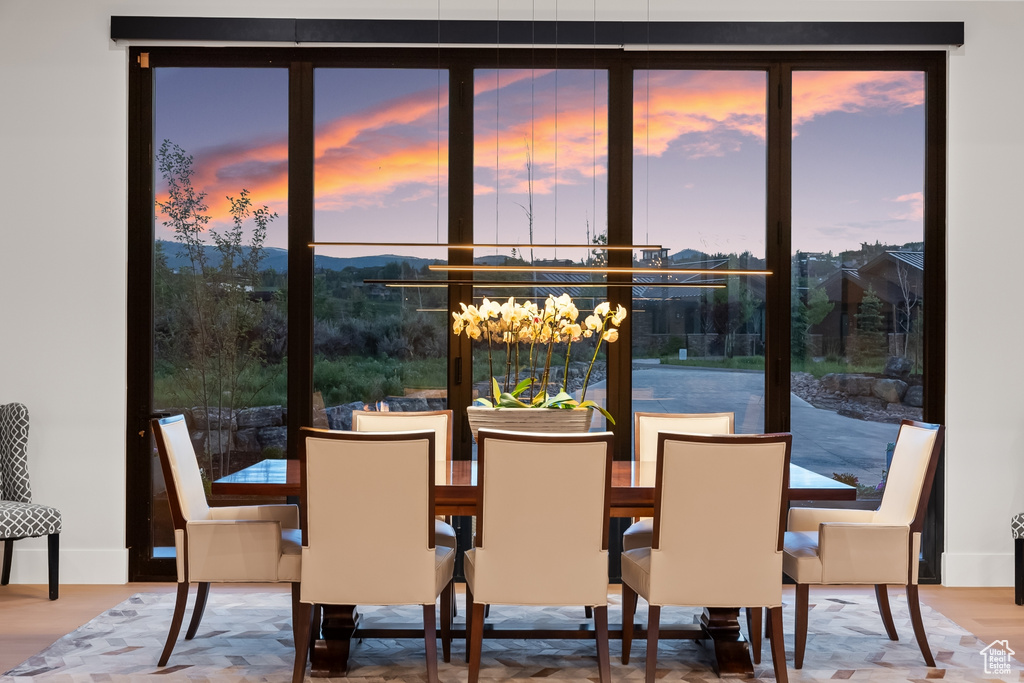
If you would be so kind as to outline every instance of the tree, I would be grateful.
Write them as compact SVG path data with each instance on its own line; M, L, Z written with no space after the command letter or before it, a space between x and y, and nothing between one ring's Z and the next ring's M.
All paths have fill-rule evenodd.
M856 324L854 351L851 355L859 362L876 362L885 358L887 354L887 334L885 326L885 319L882 313L882 303L870 286L862 299L858 312L855 316Z
M260 282L259 265L265 254L263 247L268 225L278 216L265 206L254 209L247 189L242 189L237 197L228 197L231 225L223 231L212 230L204 193L193 185L193 158L177 145L165 139L157 154L157 167L168 188L166 201L156 203L190 265L178 274L182 285L173 291L172 359L176 362L176 394L205 413L205 466L211 469L216 455L221 474L228 472L233 445L229 426L237 408L248 404L254 396L243 396L242 384L244 375L262 361L264 341L260 332L264 304L251 295ZM248 243L244 244L247 221L252 222Z

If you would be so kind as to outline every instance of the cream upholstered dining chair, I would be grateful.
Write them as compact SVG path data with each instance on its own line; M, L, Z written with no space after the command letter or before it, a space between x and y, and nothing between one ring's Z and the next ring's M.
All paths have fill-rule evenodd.
M301 428L300 432L302 557L300 593L295 619L295 656L293 682L300 683L304 677L309 645L313 619L313 605L422 605L428 681L437 682L436 601L441 594L441 634L447 660L450 655L452 580L456 552L452 548L434 544L434 431L378 432L349 432ZM338 522L365 518L372 514L374 524Z
M905 585L910 616L919 647L928 666L935 667L921 617L917 586L921 531L943 440L944 428L940 425L904 420L900 427L882 499L877 510L794 508L790 510L785 538L784 572L796 582L795 668L801 669L806 645L809 585L844 584L874 584L879 611L889 639L899 640L889 607L887 584Z
M352 411L352 430L358 432L378 432L431 430L435 432L435 483L443 485L446 481L447 473L447 466L451 459L452 447L452 426L453 412L449 409L435 411L410 411L406 412L394 411ZM451 525L439 519L435 521L435 544L457 549L456 533Z
M469 683L477 683L480 671L486 605L584 605L593 608L600 680L605 683L610 679L607 603L608 583L608 540L612 453L612 433L539 434L480 429L478 433L478 509L475 547L467 551L463 560L467 590L467 650L469 657ZM558 534L538 534L536 529L548 526L553 518L558 520Z
M298 594L300 551L299 514L296 505L264 505L213 507L208 505L196 457L184 416L179 415L151 421L167 490L175 536L177 592L172 620L165 645L158 662L159 666L167 665L183 620L191 581L199 584L191 621L186 633L186 641L193 638L201 621L211 583L268 582L292 582L293 616Z
M29 426L29 415L26 406L20 403L11 403L0 406L0 538L3 542L3 563L0 572L0 585L8 585L12 567L14 540L47 536L49 600L57 600L59 593L59 536L62 529L62 517L60 509L32 502L32 494L28 470L28 457L27 450Z
M655 680L661 607L670 605L728 608L769 608L774 633L782 633L782 533L787 501L791 439L790 434L744 435L692 435L662 432L659 437L652 546L623 551L621 559L623 597L622 662L629 663L637 595L648 601L646 680L651 683ZM786 683L787 675L782 637L772 639L772 652L776 681ZM722 496L744 501L742 505L722 505Z
M718 435L734 433L734 412L708 413L666 413L634 412L634 455L639 471L639 485L649 487L654 486L657 457L658 433L663 432ZM623 536L623 550L629 550L651 546L653 523L649 517L638 521L628 527Z

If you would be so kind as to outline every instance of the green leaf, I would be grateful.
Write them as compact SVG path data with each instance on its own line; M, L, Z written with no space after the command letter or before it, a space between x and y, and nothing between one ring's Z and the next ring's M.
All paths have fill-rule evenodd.
M527 388L534 383L535 379L531 377L532 378L526 378L520 381L512 391L511 394L517 397Z
M486 398L480 397L475 400L475 403L491 408L495 407L490 400Z
M530 406L523 402L511 394L509 393L502 393L499 398L498 407L520 407L525 408Z
M501 389L499 384L496 378L492 377L492 397L499 397L501 394Z
M591 400L587 400L578 405L582 408L594 408L604 415L607 420L612 424L615 425L615 420L607 410L598 404Z

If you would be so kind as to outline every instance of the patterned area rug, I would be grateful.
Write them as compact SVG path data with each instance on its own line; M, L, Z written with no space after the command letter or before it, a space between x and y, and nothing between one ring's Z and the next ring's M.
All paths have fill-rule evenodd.
M162 681L218 682L289 681L293 657L289 594L280 592L218 593L214 586L199 634L190 642L179 639L167 668L155 667L172 613L173 594L138 594L57 641L48 648L0 677L0 681L131 681L159 676ZM923 616L938 668L926 668L914 639L904 596L895 589L891 597L893 614L901 641L887 640L873 598L829 598L826 591L812 591L807 651L803 670L788 669L791 682L843 679L875 682L943 680L950 681L1022 681L1021 665L1012 659L1010 675L986 676L981 650L987 645L928 607L923 607ZM593 640L485 640L481 679L549 678L564 681L598 681ZM423 643L416 639L365 640L352 647L349 681L425 681ZM711 668L708 649L693 641L663 641L659 647L659 680L696 682L718 680ZM489 623L524 618L573 623L582 621L582 607L556 609L493 607ZM611 642L612 680L642 680L645 644L635 641L630 665L620 664L621 645ZM440 681L466 681L463 640L453 641L451 664L439 663ZM365 619L413 622L419 620L420 608L361 608ZM663 622L690 623L696 611L664 609ZM761 664L754 667L757 679L775 679L767 644ZM784 613L787 653L792 668L793 626L792 605ZM620 620L617 594L608 614L613 623ZM638 619L646 623L643 600Z

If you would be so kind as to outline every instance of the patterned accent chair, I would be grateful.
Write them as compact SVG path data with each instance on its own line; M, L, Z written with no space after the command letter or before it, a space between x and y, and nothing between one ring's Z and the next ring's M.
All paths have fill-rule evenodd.
M57 508L31 503L31 489L27 464L27 446L29 426L28 408L18 402L0 406L0 537L4 542L2 573L0 577L0 586L9 584L13 555L13 541L25 538L46 536L48 540L48 566L49 600L57 600L59 592L59 535L62 529L62 514Z
M1015 548L1014 556L1015 560L1015 603L1018 605L1024 605L1024 512L1014 516L1011 521L1011 528L1014 540Z

